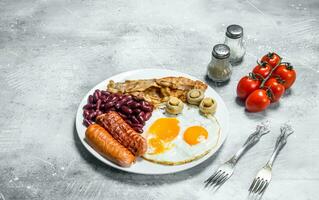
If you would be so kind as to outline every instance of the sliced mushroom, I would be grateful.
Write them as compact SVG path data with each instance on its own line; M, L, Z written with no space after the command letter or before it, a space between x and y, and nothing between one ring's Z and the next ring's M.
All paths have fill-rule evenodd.
M166 109L165 109L167 113L172 114L178 114L182 112L184 106L182 101L179 99L175 97L170 97L166 104Z
M201 90L197 89L194 89L190 90L187 94L187 100L189 104L198 105L199 105L202 100L203 100L204 96L204 92Z
M207 97L205 98L201 101L201 102L199 106L200 111L204 114L214 114L216 111L217 106L217 102L214 99Z

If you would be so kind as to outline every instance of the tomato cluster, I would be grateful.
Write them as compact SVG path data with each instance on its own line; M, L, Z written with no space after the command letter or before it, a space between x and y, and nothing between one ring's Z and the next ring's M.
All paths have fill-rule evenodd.
M259 112L265 110L270 104L270 103L279 101L284 92L292 86L296 78L296 72L290 64L286 62L281 62L282 60L278 54L274 53L269 53L264 55L249 75L244 77L239 80L237 87L237 96L245 102L245 106L248 112Z

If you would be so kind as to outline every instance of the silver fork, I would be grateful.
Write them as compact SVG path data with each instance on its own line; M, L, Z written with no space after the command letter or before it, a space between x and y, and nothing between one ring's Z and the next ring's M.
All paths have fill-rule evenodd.
M214 174L209 177L204 183L205 183L205 187L211 186L215 187L220 186L224 183L230 178L233 173L236 164L241 157L244 153L258 142L262 136L266 134L270 131L269 128L269 122L267 121L257 125L255 132L250 135L242 147L237 151L233 157L223 164L216 170Z
M274 150L269 160L263 168L258 172L251 185L249 189L249 196L253 196L257 199L261 199L262 196L269 184L271 180L271 176L272 168L274 162L281 149L284 147L287 142L287 140L288 136L294 132L290 125L286 124L285 124L281 126L281 134L278 136Z

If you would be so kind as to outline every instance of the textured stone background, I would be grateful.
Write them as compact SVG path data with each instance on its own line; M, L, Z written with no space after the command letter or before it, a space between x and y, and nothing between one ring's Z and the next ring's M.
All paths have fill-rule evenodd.
M271 153L281 123L290 120L295 127L295 134L289 138L288 143L279 156L274 166L273 180L264 197L267 200L318 200L319 173L318 90L319 69L318 65L319 41L319 2L315 0L285 0L279 1L237 0L163 1L143 0L139 1L91 0L50 0L34 1L0 0L0 180L0 199L139 199L143 200L160 199L206 199L213 198L217 200L246 199L248 188L257 171L266 161ZM87 152L79 142L74 125L74 120L77 107L84 94L96 84L112 75L132 69L145 68L166 68L188 73L204 80L206 68L213 45L223 41L226 26L233 23L241 24L245 31L247 53L243 63L235 67L231 81L227 85L217 86L208 81L211 86L215 88L225 101L231 114L230 136L218 154L201 165L185 172L162 176L145 176L124 173L104 165ZM271 50L275 51L294 64L298 73L298 79L293 89L289 91L278 105L274 105L263 113L247 114L239 103L235 101L235 87L240 77L248 73L255 64L256 59ZM273 131L242 158L233 177L213 197L211 191L201 190L203 181L211 174L213 169L235 152L254 128L256 124L265 119L270 119Z

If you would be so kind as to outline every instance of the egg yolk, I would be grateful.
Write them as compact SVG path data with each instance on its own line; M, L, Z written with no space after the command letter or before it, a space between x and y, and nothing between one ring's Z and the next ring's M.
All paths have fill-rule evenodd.
M178 136L180 129L179 125L179 121L175 118L159 118L161 119L157 119L150 127L148 131L148 132L164 142L168 142L173 140Z
M164 152L165 150L164 144L163 143L160 139L156 138L152 138L148 140L148 144L153 148L153 150L151 154L159 154Z
M175 139L178 135L180 130L179 123L178 119L174 118L160 118L155 121L150 127L148 131L148 132L151 136L149 140L148 138L148 143L149 145L152 149L153 150L151 154L160 154L164 152L169 149L170 149L170 142Z
M187 128L184 133L183 137L186 143L188 143L190 145L195 145L201 142L202 140L207 139L208 135L208 133L206 129L200 126L193 126L188 128Z

